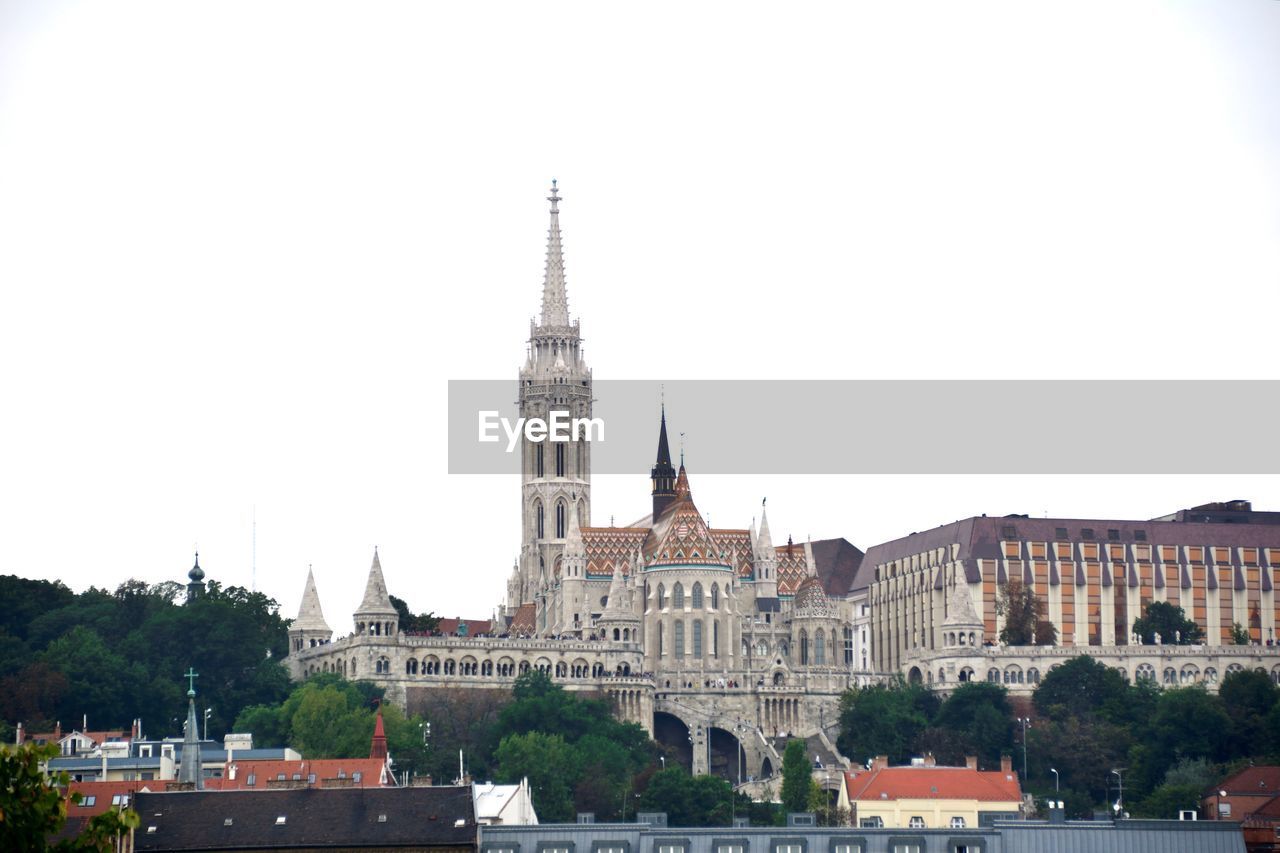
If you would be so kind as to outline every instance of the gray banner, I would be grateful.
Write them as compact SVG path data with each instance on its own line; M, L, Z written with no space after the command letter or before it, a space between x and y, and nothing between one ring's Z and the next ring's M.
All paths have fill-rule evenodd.
M695 380L670 382L617 380L595 382L590 466L594 474L647 474L655 458L661 399L665 400L672 455L678 466L682 441L690 470L700 474L1269 474L1280 472L1280 380L1083 381L963 381ZM520 431L516 380L458 380L449 382L449 473L454 474L519 473ZM480 441L482 412L487 414L489 441Z

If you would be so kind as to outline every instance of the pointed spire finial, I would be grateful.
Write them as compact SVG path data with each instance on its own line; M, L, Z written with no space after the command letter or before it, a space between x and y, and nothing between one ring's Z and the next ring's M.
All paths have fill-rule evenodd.
M685 464L684 457L685 453L684 442L685 433L681 431L680 436L680 466L683 470Z
M550 205L550 221L542 307L541 326L568 327L569 321L558 211L559 200L557 182L553 178L551 192L548 198Z

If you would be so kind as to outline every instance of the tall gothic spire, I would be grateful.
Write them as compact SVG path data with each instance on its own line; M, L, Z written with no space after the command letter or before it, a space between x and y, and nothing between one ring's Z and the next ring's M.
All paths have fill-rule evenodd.
M675 499L675 488L676 470L672 467L665 417L665 403L662 409L656 462L651 471L652 516L655 521Z
M308 574L298 615L291 627L295 629L315 630L332 632L324 618L312 570L309 566Z
M196 789L203 789L202 759L199 737L199 724L194 701L196 694L194 687L194 679L198 676L192 667L186 675L190 682L188 693L189 707L184 738L182 757L178 778L178 782L193 784Z
M566 327L570 325L568 309L558 210L559 197L555 179L552 180L551 195L547 198L550 203L550 222L542 304L541 325L545 327Z

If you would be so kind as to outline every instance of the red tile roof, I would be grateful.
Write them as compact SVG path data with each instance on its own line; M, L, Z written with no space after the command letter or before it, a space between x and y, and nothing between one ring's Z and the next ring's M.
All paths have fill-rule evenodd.
M1280 766L1265 765L1247 767L1210 787L1205 793L1212 794L1224 789L1228 795L1253 796L1280 795Z
M394 784L389 774L383 775L385 764L381 759L360 758L356 759L266 760L232 760L236 770L234 780L226 770L221 778L207 778L204 783L206 790L267 790L269 781L279 781L281 775L285 781L295 781L304 785L308 784L311 774L315 775L314 786L323 787L326 780L338 779L351 780L341 784L352 787L385 787ZM254 785L249 784L249 776L254 776ZM361 778L355 781L357 771Z
M999 771L980 771L964 767L916 767L912 766L877 769L858 773L846 773L846 785L850 800L945 799L971 799L981 801L1012 802L1021 800L1021 790L1016 774Z
M105 781L71 782L67 791L82 794L82 804L68 802L67 811L68 818L89 818L105 813L114 807L112 800L116 795L128 797L121 805L128 808L135 793L146 790L154 792L165 791L170 783L160 780L133 780L131 781ZM90 796L95 801L90 805L84 802Z
M440 619L436 630L443 635L456 635L460 625L465 624L467 628L467 636L475 636L490 633L493 627L491 620L468 619L458 618L444 618Z
M516 612L509 627L509 633L514 636L525 635L533 635L536 631L536 605L532 603L521 604Z

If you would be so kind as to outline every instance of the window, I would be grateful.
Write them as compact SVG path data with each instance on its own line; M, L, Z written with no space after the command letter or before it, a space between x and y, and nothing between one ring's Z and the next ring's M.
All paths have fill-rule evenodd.
M629 853L629 844L624 841L604 841L593 844L593 853Z
M556 443L556 477L565 477L565 449L563 443Z
M865 844L861 841L843 839L837 839L832 842L831 849L831 853L864 853L865 849Z
M562 502L556 504L556 511L555 526L556 538L564 538L566 534L566 519L565 506Z
M124 794L117 794L112 797L111 805L116 806L128 805L128 795Z
M256 774L251 773L247 776L245 785L248 787L256 786Z
M542 479L545 475L544 458L544 445L540 443L536 445L534 452L535 460L535 476Z
M674 623L674 655L681 658L684 656L684 624L682 620L679 620Z
M314 785L316 782L316 778L317 778L315 773L309 773L307 778L308 784Z
M710 597L711 609L719 609L719 589L718 584L712 584Z
M883 819L879 816L874 816L860 819L860 826L864 828L881 828L884 826Z
M691 591L692 601L691 605L693 609L703 609L704 605L704 598L703 587L699 582L695 582Z
M1002 538L1008 540L1015 539L1017 535L1015 526L1010 525L1006 525L1002 527Z
M1055 530L1055 540L1063 541L1068 539L1068 532L1066 527L1057 527Z
M538 848L539 853L572 853L573 847L573 842L557 841L540 844Z
M541 503L536 504L536 535L539 539L544 538L545 532L545 526L544 509Z
M1143 542L1147 541L1147 532L1144 530L1134 530L1133 535L1134 540Z
M890 849L895 853L922 853L924 847L922 843L918 842L895 842Z
M1107 533L1109 541L1119 541L1121 537L1120 536L1120 531L1117 529L1108 529Z
M747 848L744 842L732 842L730 843L717 843L715 847L715 853L746 853Z
M88 795L82 797L80 804L81 807L90 807L95 805L96 801L96 795Z
M1095 538L1094 535L1095 534L1094 529L1090 528L1083 528L1081 531L1081 538L1087 540L1091 540Z
M353 781L359 783L362 779L362 771L355 771L352 775Z
M655 846L656 853L685 853L688 849L688 842L683 840L679 841L671 840L661 840Z
M823 631L819 630L815 636L815 642L814 663L817 665L825 665L825 635Z
M773 853L803 853L805 845L797 843L775 843L773 846Z
M926 824L922 816L913 816L909 819L908 828L925 828Z
M692 656L699 658L703 656L703 626L701 620L695 620L692 625Z
M673 588L672 595L672 606L677 609L681 609L685 606L684 599L684 590L682 584L677 582Z
M949 824L951 828L965 828L965 818L962 816L953 816L950 820Z
M666 608L666 602L665 589L664 585L660 583L657 588L657 608L660 610Z
M287 822L287 816L281 815L276 818L275 825L285 825Z

